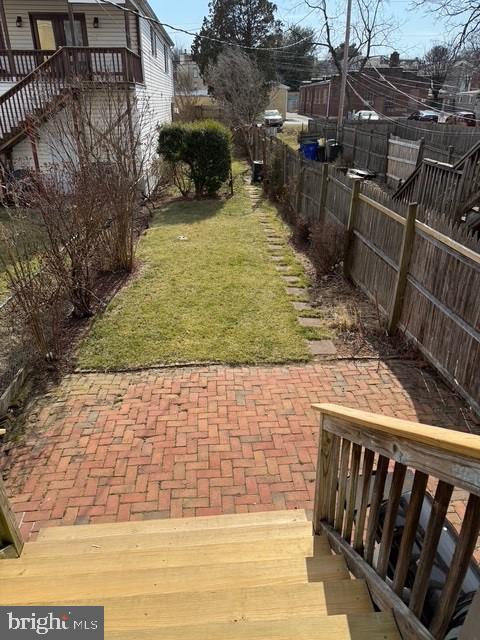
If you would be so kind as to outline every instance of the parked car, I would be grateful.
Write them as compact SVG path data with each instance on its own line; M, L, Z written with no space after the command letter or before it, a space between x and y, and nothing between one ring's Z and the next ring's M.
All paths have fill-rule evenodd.
M365 110L361 110L353 114L352 119L355 120L380 120L380 118L378 114L374 111Z
M425 110L421 110L419 111L415 111L408 116L408 120L412 120L430 122L438 122L439 118L439 113L437 112Z
M283 118L281 114L278 110L265 110L263 117L264 125L267 127L275 127L280 130L283 126L284 122Z
M474 112L468 111L461 111L454 114L449 115L446 120L446 124L451 124L455 125L457 124L465 126L474 127L476 126L476 116Z

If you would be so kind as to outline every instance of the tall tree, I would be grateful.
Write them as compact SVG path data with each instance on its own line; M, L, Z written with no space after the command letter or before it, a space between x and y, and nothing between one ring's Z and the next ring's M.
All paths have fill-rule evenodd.
M433 13L446 20L452 42L454 47L457 51L464 47L472 39L478 38L480 31L480 0L416 0L416 4L427 8Z
M303 80L310 80L313 76L316 62L315 53L316 46L315 39L315 29L295 25L278 34L277 46L288 47L274 52L275 67L277 79L290 87L291 90L298 90L298 89Z
M439 95L445 83L447 76L455 61L455 55L454 50L451 46L436 44L426 54L422 63L423 72L430 78L432 98L432 106L436 108L441 108L441 103L439 100Z
M226 42L251 48L249 55L259 63L262 69L266 69L265 63L270 62L269 52L261 51L254 51L253 48L274 46L280 24L275 17L277 6L268 0L211 0L209 4L209 14L204 19L201 30L194 40L192 48L192 54L200 69L201 74L204 75L209 65L215 64L219 55L225 46L222 42Z
M352 43L349 48L349 61L355 60L356 69L362 70L374 53L374 49L390 44L391 33L394 27L393 21L383 15L384 0L353 0L351 33ZM325 0L304 0L310 8L318 9L322 26L320 33L320 38L317 44L327 50L329 56L333 62L337 71L341 75L343 71L342 67L344 47L345 25L340 15L331 15L331 5Z

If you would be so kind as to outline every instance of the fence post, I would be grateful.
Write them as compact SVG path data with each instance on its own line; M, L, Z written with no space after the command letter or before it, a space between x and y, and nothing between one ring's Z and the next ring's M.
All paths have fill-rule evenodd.
M326 216L326 203L328 186L329 164L324 162L322 165L321 186L320 198L318 216L319 224L324 225Z
M17 525L14 514L11 510L4 486L0 476L0 542L8 543L6 549L0 550L0 558L5 557L19 557L23 548L23 542L22 537Z
M356 178L353 180L349 213L346 231L345 256L344 257L344 274L345 278L350 278L351 267L353 255L353 249L354 231L358 207L360 188L360 179Z
M425 140L426 139L422 138L419 141L419 145L417 157L416 166L417 167L422 163L424 155Z
M295 214L300 216L302 212L302 201L304 177L305 167L303 160L304 159L300 159L299 174L298 176L296 198Z
M451 144L448 148L448 162L449 164L453 164L454 148Z
M324 429L324 415L320 413L319 443L317 461L316 482L314 503L313 528L315 534L319 534L321 530L320 524L322 520L328 520L330 515L334 510L337 485L337 478L340 438Z
M387 132L386 137L386 149L385 170L385 182L388 182L389 156L390 156L390 139L391 135L390 132Z
M393 335L396 331L401 314L403 304L408 272L415 238L415 223L417 211L417 203L411 203L408 207L408 211L403 232L403 236L399 263L393 299L389 316L387 330L389 335Z
M288 167L287 169L288 156L287 145L283 143L283 182L282 187L284 187L287 185L288 175Z

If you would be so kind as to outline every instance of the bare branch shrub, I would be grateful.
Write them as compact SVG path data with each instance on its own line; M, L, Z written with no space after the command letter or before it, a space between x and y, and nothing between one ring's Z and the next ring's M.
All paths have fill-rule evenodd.
M40 257L40 245L31 233L31 225L27 225L25 217L17 212L11 216L10 222L0 225L0 259L12 296L4 303L11 326L11 330L17 336L23 336L22 342L28 346L30 354L46 360L52 360L57 352L60 325L65 309L65 297L61 284L53 278Z
M323 224L317 224L312 227L310 238L310 258L318 276L322 276L332 272L344 258L345 242L345 232L342 226L335 223L326 222Z
M296 221L293 231L293 241L296 246L300 248L306 247L308 245L310 238L310 226L307 219L303 216L299 216Z
M226 49L219 55L215 64L208 69L206 76L208 84L213 88L215 98L224 107L226 118L233 128L239 132L244 149L250 160L254 160L254 152L253 129L256 125L259 116L268 104L269 87L264 75L255 62L247 54L237 49Z
M200 104L199 96L195 94L196 88L192 70L188 67L179 65L176 70L175 85L175 100L179 119L185 121L191 121L196 119L197 115L197 108Z

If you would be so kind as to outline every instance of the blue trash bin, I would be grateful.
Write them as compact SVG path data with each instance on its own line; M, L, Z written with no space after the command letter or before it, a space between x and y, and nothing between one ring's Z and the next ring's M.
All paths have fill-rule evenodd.
M317 141L313 142L303 143L300 146L300 150L306 160L317 160L318 148L318 142Z

